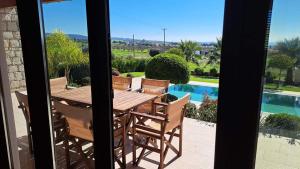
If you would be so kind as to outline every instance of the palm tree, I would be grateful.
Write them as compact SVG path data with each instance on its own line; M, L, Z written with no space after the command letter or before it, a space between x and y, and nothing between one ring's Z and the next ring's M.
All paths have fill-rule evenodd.
M285 82L287 84L293 84L293 68L297 66L299 66L300 62L300 41L299 37L295 37L297 38L287 39L286 39L277 43L275 46L275 49L278 50L279 53L284 54L296 60L295 64L291 68L287 69L287 72Z
M197 42L189 41L182 41L181 39L181 44L180 42L179 47L182 51L185 57L186 61L190 61L194 60L195 54L196 56L196 51L201 49L201 47Z
M203 67L205 67L210 64L216 64L220 62L221 52L222 42L222 38L215 38L217 39L217 43L215 45L214 43L214 48L208 55L208 60L205 66Z

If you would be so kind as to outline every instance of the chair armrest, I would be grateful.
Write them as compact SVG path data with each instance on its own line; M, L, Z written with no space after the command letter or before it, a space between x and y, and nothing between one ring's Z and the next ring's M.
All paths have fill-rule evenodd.
M163 106L168 106L168 103L162 102L155 102L152 104Z
M72 89L74 89L78 87L68 86L67 84L66 88L67 90Z
M135 112L131 112L131 115L136 116L147 118L152 120L156 120L161 122L165 122L166 120L166 119L160 116L156 116L144 113Z

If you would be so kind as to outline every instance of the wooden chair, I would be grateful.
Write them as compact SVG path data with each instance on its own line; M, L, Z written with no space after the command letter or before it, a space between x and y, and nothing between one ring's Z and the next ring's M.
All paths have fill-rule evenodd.
M28 141L29 149L30 153L33 154L32 141L31 122L28 100L28 96L18 91L15 92L19 104L18 109L19 107L22 111L24 115L26 123L28 137ZM55 137L55 143L59 143L64 140L65 130L65 124L58 113L57 114L55 110L52 110L52 124Z
M160 105L164 107L164 112L157 112L152 115L146 113L132 112L133 122L132 130L133 134L133 164L137 166L141 160L144 154L146 149L160 154L160 160L159 169L164 168L164 160L166 156L169 149L170 149L176 153L178 158L182 155L182 151L183 121L185 114L185 106L189 101L190 97L189 93L182 98L173 102L168 103L155 103L155 106ZM174 147L171 143L174 136L179 137L179 150ZM143 122L139 122L140 118L145 118L151 120L151 121L148 125L144 125ZM138 158L136 160L136 153L137 147L143 148ZM156 145L158 140L160 142L160 146ZM169 135L168 139L164 136ZM179 130L179 133L176 133L176 130ZM152 143L152 146L148 145Z
M132 82L132 78L130 77L114 76L112 76L112 81L113 89L124 90L130 91L131 90Z
M61 78L50 79L50 88L52 93L55 92L53 93L64 91L68 89L67 84L67 78L65 77L59 77Z
M168 91L168 89L170 82L169 80L164 80L148 79L142 78L141 83L141 88L137 91L139 92L149 94L157 95L159 97L154 101L159 102L163 101L166 97L165 97ZM149 113L152 111L152 102L148 102L138 107L136 111L138 112L142 112Z
M29 108L28 99L27 95L23 94L18 91L15 91L16 96L19 104L18 109L19 107L22 111L25 118L27 130L28 140L29 150L30 154L33 154L32 141L31 123Z
M88 142L93 143L94 138L93 140L92 119L92 110L87 108L77 107L71 106L61 102L55 101L54 102L54 108L55 108L57 112L61 113L63 117L66 121L67 132L67 136L64 142L65 151L67 168L70 168L70 166L75 167L84 163L87 168L91 168L91 166L89 162L87 154L84 153L83 145L88 141ZM70 158L69 151L71 148L69 144L69 140L72 144L72 147L74 147L77 153L80 155L81 159L71 165L70 162Z
M92 118L92 111L90 108L86 108L71 106L61 102L54 101L54 106L56 110L62 114L66 121L67 126L67 130L68 136L64 143L66 150L67 168L71 166L74 167L81 164L83 162L87 168L91 168L91 165L88 160L94 158L93 151L93 146L85 149L84 150L82 146L88 142L93 143L94 139L93 137ZM121 117L115 117L114 122L114 136L117 143L114 147L115 149L115 161L123 168L127 167L126 166L125 146L126 134L125 129L126 119L125 115ZM81 157L81 160L71 165L70 160L69 151L71 148L69 144L69 140L73 146ZM122 160L118 159L117 151L122 150Z
M122 114L122 115L114 117L114 143L115 141L114 148L114 158L120 167L125 169L126 167L126 149L125 151L126 143L126 126L129 119L129 115L127 114ZM118 152L121 151L121 158L118 157Z

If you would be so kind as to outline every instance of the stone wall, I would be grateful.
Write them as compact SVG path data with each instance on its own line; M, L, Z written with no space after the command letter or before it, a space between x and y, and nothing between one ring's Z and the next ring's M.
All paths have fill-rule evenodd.
M25 77L23 61L21 42L20 33L18 25L18 18L16 10L16 8L4 8L0 9L0 30L3 34L4 44L9 75L10 85L11 90L13 91L25 88Z

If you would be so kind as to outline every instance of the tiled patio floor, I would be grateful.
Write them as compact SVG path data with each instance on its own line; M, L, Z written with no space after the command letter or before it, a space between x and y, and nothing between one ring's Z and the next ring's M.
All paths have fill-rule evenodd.
M184 119L183 153L182 157L172 160L176 155L170 150L165 161L166 169L213 169L214 161L215 130L215 125L187 118ZM256 169L300 169L300 141L296 139L296 144L292 145L288 143L288 139L283 137L277 137L273 136L271 138L260 135L258 141L258 148L256 164ZM23 114L17 107L17 101L15 95L12 94L14 109L14 113L17 133L17 137L23 141L19 142L20 147L26 148L26 140L24 143L24 137L20 138L27 135L25 121ZM155 153L147 153L137 169L149 169L156 168L159 160L159 155ZM22 164L20 164L29 166L30 163L26 160L28 153L20 150L20 157ZM130 163L132 156L130 142L128 144L128 151L127 156L128 168L133 168ZM178 145L178 140L174 139L174 145Z

